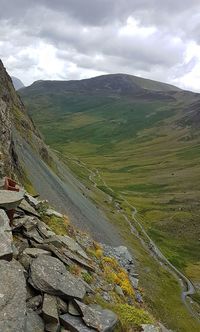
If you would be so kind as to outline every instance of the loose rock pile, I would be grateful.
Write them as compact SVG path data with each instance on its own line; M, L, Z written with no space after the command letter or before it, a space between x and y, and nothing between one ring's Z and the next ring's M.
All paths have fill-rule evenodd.
M59 332L70 331L74 332L105 331L113 331L119 320L115 313L96 304L86 304L86 299L95 296L96 289L100 289L102 298L108 302L112 301L108 292L113 292L123 299L125 294L119 285L113 285L102 279L102 272L97 259L88 255L88 250L95 242L86 234L81 233L77 230L75 235L56 235L47 224L42 221L40 210L41 202L26 193L23 198L19 200L12 222L8 218L6 209L7 205L1 205L0 212L0 332ZM102 245L104 255L115 258L118 262L128 273L134 289L137 302L142 302L142 298L137 289L138 280L133 259L125 246L114 248ZM46 207L45 214L59 218L64 216L53 210ZM73 273L74 266L81 271L88 278L84 279L80 274ZM88 279L94 276L94 285L89 284ZM154 327L146 325L143 330ZM153 331L158 331L156 327Z

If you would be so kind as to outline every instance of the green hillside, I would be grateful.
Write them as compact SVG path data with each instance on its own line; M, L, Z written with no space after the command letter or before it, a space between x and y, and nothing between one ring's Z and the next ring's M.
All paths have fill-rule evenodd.
M193 281L195 285L199 287L200 279L200 252L199 248L200 230L199 218L200 210L200 94L184 91L172 86L127 75L118 74L98 77L88 80L63 82L49 81L42 81L36 82L31 86L20 91L22 97L28 108L30 114L38 126L48 144L57 151L79 177L89 185L88 172L81 168L82 163L96 174L95 182L99 188L117 199L120 206L126 210L127 215L131 218L132 209L128 203L137 208L138 212L138 218L150 236L171 262Z

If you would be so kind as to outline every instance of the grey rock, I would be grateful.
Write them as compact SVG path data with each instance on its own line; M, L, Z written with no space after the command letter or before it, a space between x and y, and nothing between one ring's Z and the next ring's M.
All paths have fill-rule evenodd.
M29 231L25 231L24 229L23 233L27 238L32 239L38 243L41 243L39 244L43 243L43 239L40 235L36 228Z
M58 296L57 299L57 305L59 313L59 314L63 314L68 312L68 304L60 298Z
M41 202L42 201L40 201L36 198L35 198L26 192L25 194L25 198L31 206L35 208L36 209L40 206Z
M67 271L65 265L55 257L41 255L34 259L31 265L31 284L37 289L49 294L56 295L64 299L73 298L81 299L85 296L86 291L85 287L82 282L80 278L75 278L72 274Z
M24 199L23 199L20 204L19 207L19 208L27 213L35 216L38 217L40 216L38 212Z
M146 332L160 332L161 331L159 327L154 325L148 324L142 324L143 331Z
M17 208L17 207L23 199L24 195L24 193L20 192L5 190L0 190L0 208L5 208L3 209L9 210Z
M74 252L75 252L84 258L89 260L89 258L85 251L81 248L81 247L74 239L70 237L65 235L66 236L58 236L59 239L63 244L66 248Z
M80 311L78 311L77 306L76 307L72 301L69 301L68 308L68 313L74 316L80 316Z
M26 271L28 271L30 267L30 265L32 262L33 258L32 258L27 254L23 252L23 253L19 255L18 259L19 261Z
M14 220L12 222L11 227L14 232L15 229L15 231L21 228L24 224L27 218L25 217L21 217L23 218L14 218Z
M43 238L47 238L51 236L49 236L49 231L50 231L47 225L43 222L39 220L38 219L37 228L40 234Z
M20 263L14 260L9 262L2 260L0 263L0 331L5 332L19 332L24 331L25 326L26 300L26 284L23 272L23 268Z
M120 296L124 297L124 294L122 288L118 285L116 285L114 290L115 290L116 293Z
M118 318L116 314L110 310L101 308L101 310L99 309L94 309L94 307L90 307L89 305L85 305L85 304L79 301L75 300L75 302L79 308L83 316L82 318L86 325L95 329L100 332L113 331L118 321Z
M42 302L42 296L40 295L36 295L38 296L35 296L31 298L27 301L27 308L31 309L35 311L41 306Z
M40 255L46 255L51 256L51 252L49 251L38 248L27 248L24 250L24 254L26 254L34 258L38 257Z
M9 220L4 210L0 209L0 259L2 259L11 260L13 255L12 243L13 239L11 229L9 224Z
M27 314L26 319L26 323L25 330L21 330L20 332L24 331L27 332L44 332L44 323L42 319L36 312L32 311L28 311Z
M36 228L38 221L37 217L27 216L23 219L25 219L23 226L24 229L28 232Z
M44 296L42 310L43 317L45 321L45 327L46 331L51 332L57 332L60 328L58 313L57 306L57 301L56 297L48 294L44 294Z
M47 209L45 213L47 216L54 216L59 218L63 218L63 215L60 213L52 209Z
M129 278L132 284L133 288L137 289L138 288L138 284L139 280L138 279L131 276Z
M28 240L23 237L19 234L16 235L15 233L14 239L14 243L16 247L19 252L20 255L25 249L29 247Z
M94 332L97 331L93 329L86 326L83 321L80 317L73 316L69 314L65 314L61 316L60 317L60 321L63 327L67 329L72 332Z
M135 296L137 302L139 303L143 303L143 299L141 293L138 291L136 291Z

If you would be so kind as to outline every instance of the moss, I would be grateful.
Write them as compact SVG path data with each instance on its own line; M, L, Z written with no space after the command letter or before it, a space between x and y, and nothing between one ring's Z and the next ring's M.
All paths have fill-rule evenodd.
M93 280L93 279L92 275L86 272L82 273L82 276L83 280L89 284L91 284Z
M120 304L118 305L114 305L112 309L118 316L123 328L128 328L140 326L143 324L149 324L154 323L154 321L150 314L143 309L140 309L133 306L131 306L127 304Z
M55 216L51 216L51 217L44 216L43 219L43 220L52 230L55 234L60 235L68 235L69 220L66 216L62 218L59 218Z

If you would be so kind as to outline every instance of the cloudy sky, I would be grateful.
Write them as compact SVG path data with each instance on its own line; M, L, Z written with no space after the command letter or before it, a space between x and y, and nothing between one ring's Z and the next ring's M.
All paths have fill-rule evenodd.
M63 80L84 78L109 73L126 73L171 83L187 89L200 92L200 0L52 0L0 0L0 56L10 74L19 78L27 85L38 79L59 79Z

